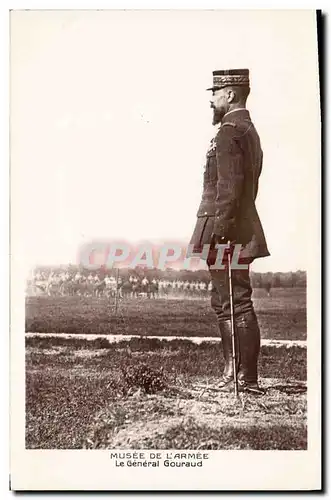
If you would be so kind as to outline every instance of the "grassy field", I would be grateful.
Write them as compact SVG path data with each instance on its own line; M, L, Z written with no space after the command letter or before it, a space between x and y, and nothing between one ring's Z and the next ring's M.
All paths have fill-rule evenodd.
M151 339L140 339L104 346L101 340L89 341L78 339L52 339L28 338L26 348L26 448L63 449L98 448L221 449L305 449L307 441L306 428L306 350L301 348L262 348L259 368L262 386L267 390L266 395L258 398L244 395L237 402L232 395L200 390L196 384L216 384L223 367L220 347L204 343L198 346L186 341L175 340L168 342Z
M154 300L138 299L120 301L117 317L114 313L114 301L105 299L73 297L56 297L41 296L26 298L26 332L53 332L107 334L174 336L217 336L218 334L215 315L210 306L209 300L158 299ZM262 338L292 340L306 340L306 294L305 289L273 289L271 298L267 296L264 290L255 290L253 298L260 325Z
M259 362L260 384L267 392L261 397L242 395L236 401L232 394L224 394L211 390L202 390L199 384L215 386L223 369L221 345L202 342L199 346L187 340L163 340L148 338L136 338L110 345L105 339L86 340L76 337L68 339L59 336L50 338L26 337L26 447L48 449L99 449L104 448L135 449L247 449L271 450L307 449L306 410L306 348L262 346ZM174 336L217 336L216 318L207 300L181 300L169 299L120 301L118 317L114 316L114 304L104 299L35 297L26 299L26 332L50 332ZM263 338L301 340L306 338L305 290L277 289L269 299L262 290L255 291L254 300Z

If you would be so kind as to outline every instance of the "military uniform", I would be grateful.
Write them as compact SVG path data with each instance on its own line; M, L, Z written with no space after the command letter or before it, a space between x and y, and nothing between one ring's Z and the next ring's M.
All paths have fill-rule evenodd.
M211 243L212 233L242 244L242 257L253 259L270 255L267 246L263 230L255 204L258 187L259 178L262 168L262 153L259 137L251 120L249 112L245 109L237 109L225 115L215 137L212 141L207 153L204 177L202 199L197 214L198 219L190 243L194 245L194 251L201 251L204 244Z
M246 108L237 108L224 115L208 150L204 173L202 198L197 214L197 222L190 242L196 252L201 252L204 244L212 244L207 261L212 279L211 304L217 315L222 340L225 365L222 385L226 385L233 377L231 339L231 330L228 274L227 270L216 270L209 267L215 263L216 251L212 243L215 235L219 241L241 244L240 263L250 264L254 259L270 255L255 203L262 166L263 155L258 134ZM236 324L239 380L243 387L257 387L257 365L260 343L260 333L251 298L252 292L248 268L244 270L232 269L232 278L235 318ZM213 90L231 85L249 85L248 70L214 71L214 83Z

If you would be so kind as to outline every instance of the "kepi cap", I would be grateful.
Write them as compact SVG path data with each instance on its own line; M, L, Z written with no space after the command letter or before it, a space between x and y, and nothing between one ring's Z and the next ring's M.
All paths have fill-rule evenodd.
M218 90L228 86L234 85L239 86L249 86L249 69L231 69L229 70L217 70L213 71L213 86L206 90Z

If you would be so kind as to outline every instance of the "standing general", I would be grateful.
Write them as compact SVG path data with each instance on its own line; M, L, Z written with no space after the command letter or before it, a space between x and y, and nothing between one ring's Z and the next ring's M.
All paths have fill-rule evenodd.
M270 255L255 203L262 166L263 155L259 137L246 106L246 101L250 92L249 69L235 69L213 71L213 86L209 89L212 93L211 104L213 111L213 121L216 131L207 154L204 177L202 198L197 215L197 221L191 241L195 252L201 252L205 244L211 245L207 261L212 280L211 305L216 313L222 342L225 365L219 386L221 390L228 391L233 387L233 373L231 331L231 320L228 275L226 269L215 269L216 250L215 245L231 242L232 253L235 245L241 244L239 264L247 264L247 269L232 269L232 278L237 348L237 369L239 390L258 394L262 392L258 384L258 373L257 366L260 348L260 331L252 300L252 291L249 273L249 266L254 259Z

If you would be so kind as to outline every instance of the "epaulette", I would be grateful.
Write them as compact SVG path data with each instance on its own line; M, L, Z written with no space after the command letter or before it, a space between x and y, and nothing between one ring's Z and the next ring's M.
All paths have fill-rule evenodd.
M234 128L237 128L237 125L235 123L231 122L224 122L221 127L228 126L230 126Z

